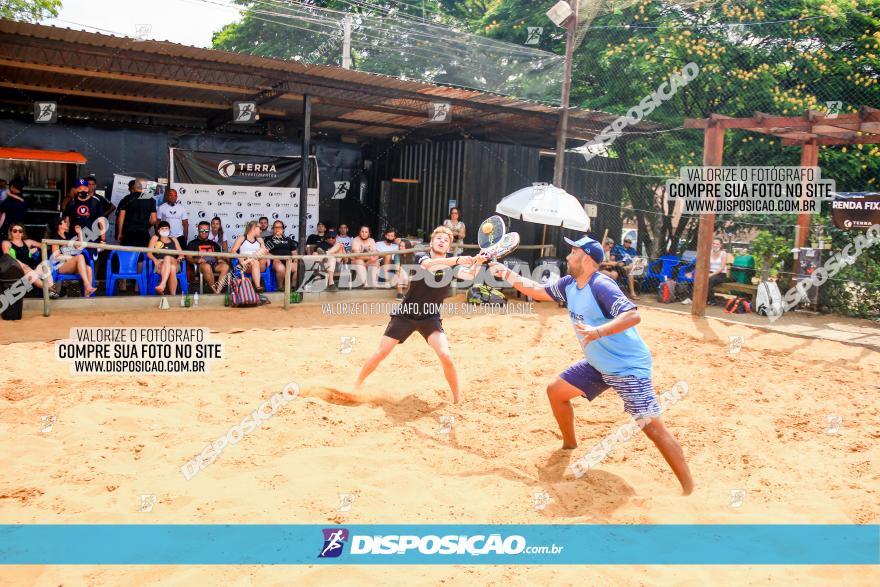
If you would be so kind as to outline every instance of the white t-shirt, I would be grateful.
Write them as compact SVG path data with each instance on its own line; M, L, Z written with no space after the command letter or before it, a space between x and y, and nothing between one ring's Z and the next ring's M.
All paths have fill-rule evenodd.
M399 245L396 243L387 243L383 240L376 241L376 251L381 252L395 251L399 250Z
M185 207L179 203L173 206L166 202L159 206L157 210L157 216L159 221L165 221L169 223L170 227L170 237L181 237L183 234L183 220L188 220L188 214Z
M398 244L394 243L387 243L383 240L376 241L376 251L379 252L397 251L400 248ZM384 255L381 259L382 263L389 257ZM392 261L389 262L394 262L392 256Z

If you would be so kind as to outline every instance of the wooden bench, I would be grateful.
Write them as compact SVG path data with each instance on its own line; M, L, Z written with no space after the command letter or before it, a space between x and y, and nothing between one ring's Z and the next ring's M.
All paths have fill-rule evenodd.
M726 297L724 298L735 296L738 294L745 294L750 297L750 301L754 301L757 291L758 286L750 284L743 284L735 282L727 282L715 286L714 293L720 297Z

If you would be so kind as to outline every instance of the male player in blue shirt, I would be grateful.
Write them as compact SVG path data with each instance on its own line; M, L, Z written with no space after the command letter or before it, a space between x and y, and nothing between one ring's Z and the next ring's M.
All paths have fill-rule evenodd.
M637 420L648 420L642 429L661 452L680 482L685 496L693 492L693 482L680 445L663 424L660 407L651 380L652 361L650 352L634 327L641 321L637 308L623 293L614 280L597 270L604 259L604 250L599 242L585 236L577 241L565 239L572 249L566 260L569 274L548 287L520 276L495 261L490 266L493 273L512 284L516 289L537 301L565 302L578 339L584 351L585 359L569 367L547 388L548 398L563 437L563 449L575 449L577 445L574 428L573 398L584 395L590 402L610 386L623 399L625 412Z

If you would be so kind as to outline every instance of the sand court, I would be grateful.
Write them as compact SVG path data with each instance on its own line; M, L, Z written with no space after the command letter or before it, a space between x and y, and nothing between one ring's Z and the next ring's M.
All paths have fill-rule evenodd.
M318 305L238 311L208 309L86 314L75 312L24 319L20 328L28 342L14 342L8 328L1 335L5 368L0 377L0 444L4 474L0 482L0 519L4 523L282 523L325 524L418 523L567 524L590 523L686 524L790 523L873 524L880 522L880 404L880 353L870 348L789 336L644 308L638 329L654 355L654 384L659 394L686 380L689 393L668 409L664 421L683 446L697 486L693 496L682 497L675 477L643 433L617 445L599 465L578 480L566 468L627 421L621 400L610 389L593 402L574 401L579 448L566 452L546 399L546 385L581 355L565 311L545 302L533 314L457 316L443 320L461 376L462 404L453 405L434 352L416 336L394 350L356 395L351 390L358 368L377 345L387 320L382 316L352 318L324 315ZM212 338L223 342L226 357L203 376L70 376L67 364L55 359L53 339L66 338L70 327L139 326L147 324L210 327ZM298 581L325 584L328 577L380 581L389 567L337 569L321 576L307 568L227 567L131 569L133 575L111 567L15 567L2 570L16 584L113 584L133 578L183 584L194 578L257 577L270 584ZM485 569L411 568L413 584L434 584L450 576L455 584L579 583L584 569L569 567ZM831 577L854 585L875 583L877 567L702 568L696 573L721 583L772 578L820 585ZM180 472L184 464L292 381L301 392L189 479ZM598 584L681 584L673 568L651 567L590 569ZM744 336L741 351L729 354L728 336ZM341 494L349 496L350 509L340 512ZM50 432L41 417L54 417Z

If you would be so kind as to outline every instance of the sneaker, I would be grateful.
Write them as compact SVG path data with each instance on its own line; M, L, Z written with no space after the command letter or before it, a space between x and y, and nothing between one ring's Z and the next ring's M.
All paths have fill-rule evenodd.
M402 293L397 293L396 298L394 298L398 301L402 301L404 299L405 295Z
M337 292L339 289L336 283L333 283L328 286L327 291Z

